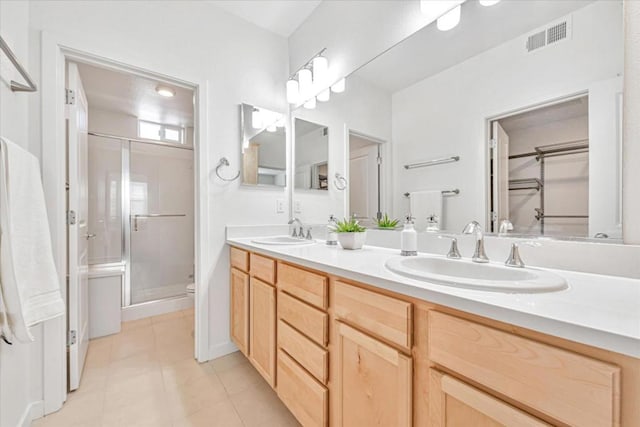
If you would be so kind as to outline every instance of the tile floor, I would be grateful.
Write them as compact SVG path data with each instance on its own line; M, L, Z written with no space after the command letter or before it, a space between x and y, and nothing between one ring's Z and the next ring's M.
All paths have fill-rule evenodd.
M33 427L188 427L192 426L221 427L279 427L298 426L296 420L281 402L273 391L241 353L235 353L200 365L193 358L193 309L124 323L121 333L91 341L80 388L69 395L67 401L61 410L33 423Z

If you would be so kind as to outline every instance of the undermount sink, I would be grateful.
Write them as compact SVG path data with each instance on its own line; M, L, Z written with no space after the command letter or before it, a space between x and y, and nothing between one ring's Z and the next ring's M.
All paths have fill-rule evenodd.
M256 238L251 241L254 243L268 245L307 245L315 243L315 240L311 240L296 238L288 236L273 236L269 237Z
M517 293L533 293L559 291L569 287L565 279L551 272L532 268L514 268L492 263L476 263L465 260L457 260L435 257L394 257L386 262L385 267L392 272L402 276L417 280L448 286L496 292Z

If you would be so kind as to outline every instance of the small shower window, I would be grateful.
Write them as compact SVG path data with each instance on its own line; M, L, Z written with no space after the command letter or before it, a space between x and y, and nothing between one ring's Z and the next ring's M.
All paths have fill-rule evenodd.
M159 141L183 144L183 128L176 126L139 120L139 126L138 133L140 138L149 139Z

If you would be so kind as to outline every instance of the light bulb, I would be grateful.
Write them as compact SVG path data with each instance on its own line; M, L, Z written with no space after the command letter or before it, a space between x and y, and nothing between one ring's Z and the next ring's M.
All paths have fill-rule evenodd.
M160 95L164 97L173 97L175 96L175 92L176 91L171 88L164 86L157 86L156 88L156 92Z
M316 107L316 97L312 97L304 103L304 108L309 109L315 109Z
M253 129L262 129L263 127L263 123L262 116L259 109L255 108L254 108L252 112L251 120Z
M442 31L447 31L452 29L458 25L460 21L461 13L461 6L459 5L442 16L437 20L437 28Z
M451 10L463 3L466 0L421 0L420 5L421 10L422 14L426 17L426 21L425 25L428 25L439 18L444 15Z
M329 88L327 88L319 93L317 96L317 100L322 102L326 102L329 101L330 97L330 92L331 92Z
M286 84L286 90L287 102L291 104L297 104L300 97L299 86L298 81L294 79L289 79Z
M304 69L298 71L299 91L300 97L303 101L311 95L312 95L312 73L310 69Z
M480 5L485 6L492 6L500 2L500 0L479 0Z
M341 93L345 91L346 82L344 77L331 86L331 91L335 93Z
M312 59L313 73L313 82L316 87L321 87L325 85L328 75L328 59L322 56L318 56Z

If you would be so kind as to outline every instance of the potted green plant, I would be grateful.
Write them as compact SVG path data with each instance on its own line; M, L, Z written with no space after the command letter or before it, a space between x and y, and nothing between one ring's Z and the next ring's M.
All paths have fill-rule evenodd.
M386 212L380 219L375 219L376 224L379 229L388 229L392 230L396 228L397 228L399 221L398 219L391 219Z
M332 226L333 230L337 233L338 240L343 249L352 250L361 249L365 242L366 238L366 228L360 225L356 219L346 219L346 218L341 221L336 221L335 225Z

